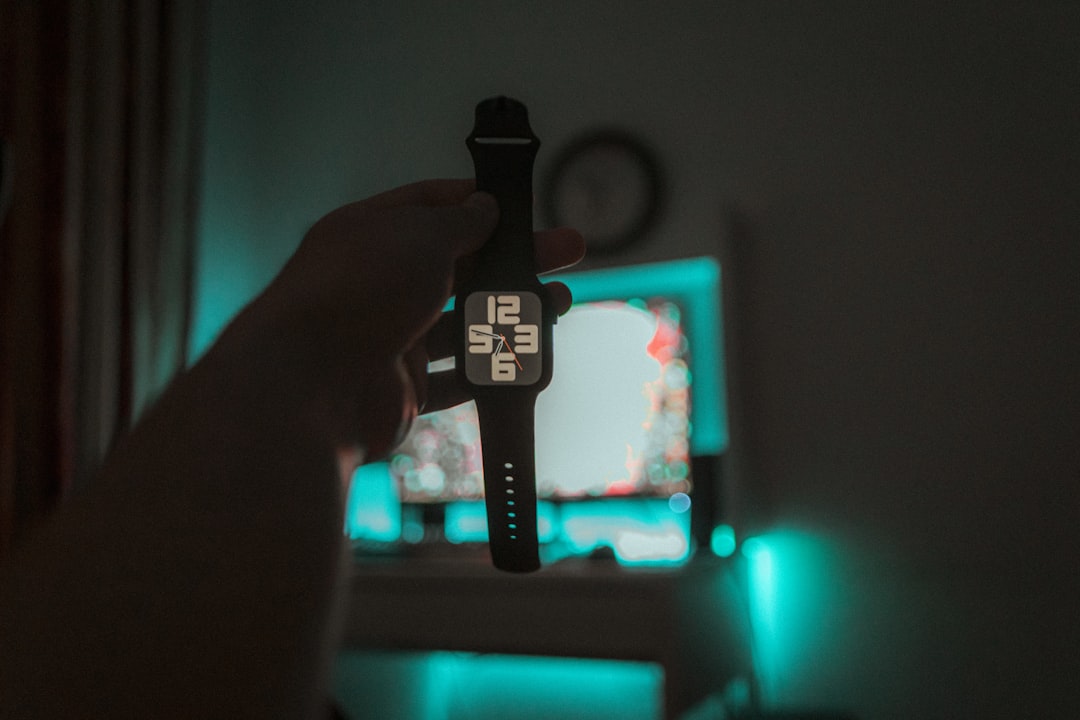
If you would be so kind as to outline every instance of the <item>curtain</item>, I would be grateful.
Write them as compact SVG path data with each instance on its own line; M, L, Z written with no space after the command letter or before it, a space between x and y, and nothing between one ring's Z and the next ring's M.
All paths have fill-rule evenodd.
M0 353L0 551L92 479L105 453L184 363L189 322L204 77L205 6L200 2L149 0L5 0L0 13L0 81L4 102L0 118L11 190L2 227Z

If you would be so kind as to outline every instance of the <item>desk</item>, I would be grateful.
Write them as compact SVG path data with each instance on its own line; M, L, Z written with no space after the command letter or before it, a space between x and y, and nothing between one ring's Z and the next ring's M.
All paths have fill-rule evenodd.
M356 562L351 583L351 599L345 630L346 647L408 651L438 650L650 661L664 668L664 717L673 720L711 694L722 692L733 680L752 682L751 636L737 562L708 558L670 569L625 568L606 560L567 559L528 575L512 575L494 570L481 556L471 560L420 559Z

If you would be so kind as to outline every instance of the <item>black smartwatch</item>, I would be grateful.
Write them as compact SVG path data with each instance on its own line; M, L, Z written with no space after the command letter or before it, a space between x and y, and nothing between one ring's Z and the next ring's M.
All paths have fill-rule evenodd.
M539 569L534 432L534 408L537 395L549 384L552 373L552 327L557 317L545 288L536 277L532 221L532 179L534 159L540 142L530 129L526 107L514 99L499 97L482 101L476 108L475 127L466 142L474 160L477 189L495 195L501 211L495 233L475 256L475 267L465 286L459 289L455 302L457 341L455 362L458 379L475 400L479 418L490 551L495 568L513 572L529 572Z

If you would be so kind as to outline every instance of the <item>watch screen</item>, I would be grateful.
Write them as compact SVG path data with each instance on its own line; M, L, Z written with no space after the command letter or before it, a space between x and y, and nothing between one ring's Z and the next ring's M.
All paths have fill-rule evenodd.
M530 385L539 381L542 375L542 306L539 296L530 292L475 292L465 299L465 373L469 382L479 385Z

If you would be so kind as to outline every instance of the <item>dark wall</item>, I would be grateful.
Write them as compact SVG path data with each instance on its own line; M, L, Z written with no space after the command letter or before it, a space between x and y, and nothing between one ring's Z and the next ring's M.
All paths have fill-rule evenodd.
M1071 675L1078 662L1080 472L1077 361L1080 339L1080 13L1072 3L861 4L649 3L319 3L302 10L293 3L214 3L198 344L271 276L311 221L340 202L423 176L469 174L462 144L475 100L501 91L525 99L547 150L594 125L620 123L653 144L666 168L670 201L663 221L646 241L613 263L720 252L728 260L739 493L745 522L763 532L778 528L821 540L821 550L791 558L820 563L814 592L790 586L777 632L791 631L792 652L772 670L769 687L774 703L842 706L867 717L1068 717L1080 714L1080 693Z

